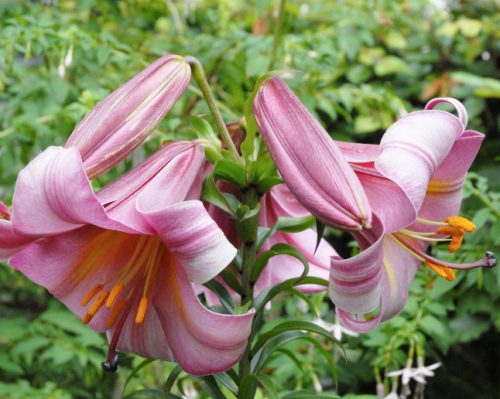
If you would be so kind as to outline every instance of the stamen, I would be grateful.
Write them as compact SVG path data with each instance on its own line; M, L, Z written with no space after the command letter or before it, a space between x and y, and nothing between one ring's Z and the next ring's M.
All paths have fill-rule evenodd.
M476 227L474 223L466 218L459 216L450 216L444 220L448 225L463 230L467 232L471 232L475 231Z
M97 297L91 305L87 312L87 313L82 320L84 324L88 324L94 316L102 306L107 298L109 294L109 291L102 291Z
M453 281L456 277L456 274L454 270L448 267L434 264L434 263L427 261L425 261L425 265L438 274L439 276L444 278L449 281Z
M93 297L103 289L103 285L101 284L94 286L84 297L81 301L80 304L82 307L85 307L90 301Z
M112 308L117 299L120 295L125 287L125 285L123 284L116 284L111 290L109 296L106 301L106 306L108 309Z
M421 217L417 217L416 220L416 221L424 224L440 226L446 226L447 224L447 223L435 221L434 220L426 219Z
M451 226L445 226L437 229L436 232L437 234L442 235L451 236L451 241L448 247L449 253L454 253L459 250L463 242L464 234L464 230Z
M147 297L142 296L140 300L138 308L136 313L135 322L137 324L142 324L145 318L146 311L148 306L148 301Z

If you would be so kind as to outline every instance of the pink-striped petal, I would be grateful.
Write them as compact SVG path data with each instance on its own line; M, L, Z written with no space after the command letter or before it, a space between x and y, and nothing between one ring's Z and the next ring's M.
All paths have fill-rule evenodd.
M331 257L330 283L329 290L330 297L336 306L346 312L354 314L365 314L373 311L379 306L382 286L382 277L384 272L383 261L383 254L384 232L382 223L374 216L373 220L374 224L373 229L367 232L374 237L367 237L365 243L360 240L363 247L367 247L359 255L345 259L338 257Z
M459 214L461 204L463 195L463 188L467 173L473 161L477 154L484 139L484 134L473 131L465 131L454 144L450 152L434 174L427 188L426 196L420 212L419 216L430 220L441 221L450 216ZM426 226L419 225L418 230L433 228L432 226Z
M61 233L73 230L87 224L128 231L132 229L110 219L93 192L91 185L83 169L80 155L75 148L66 149L59 147L49 147L32 161L19 173L13 199L13 210L12 220L14 231L21 235L41 236Z
M103 100L76 128L66 143L65 148L76 147L81 153L85 170L90 178L94 177L110 169L129 154L134 149L142 143L150 133L177 101L189 84L191 73L190 68L184 58L177 55L168 55L159 59Z
M236 249L232 246L218 226L209 215L200 201L192 200L170 206L163 209L148 209L149 204L138 202L138 209L150 225L162 239L169 251L177 257L185 269L190 280L197 283L204 283L219 274L232 260L236 253Z
M327 133L300 102L299 100L280 78L271 78L261 87L254 101L254 113L262 135L281 175L289 188L303 206L325 223L343 229L358 230L371 222L371 210L360 183L340 151Z
M381 152L379 156L375 161L375 168L384 176L399 185L408 197L417 213L422 205L427 187L433 174L449 153L455 141L464 132L464 126L458 118L447 112L431 110L425 110L408 114L394 123L383 136L380 146Z
M154 305L158 313L169 346L175 359L186 372L195 375L203 375L212 374L224 371L233 366L241 357L247 344L247 340L250 334L254 311L239 315L225 315L212 312L203 307L194 293L185 273L186 266L178 265L175 270L169 270L162 274L159 284L160 289L155 297Z

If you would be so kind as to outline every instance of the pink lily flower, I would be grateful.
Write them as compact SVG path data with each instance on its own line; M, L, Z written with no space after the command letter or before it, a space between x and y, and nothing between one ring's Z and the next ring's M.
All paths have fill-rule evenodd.
M107 97L101 102L80 122L66 142L65 147L76 147L80 152L87 175L92 178L107 171L123 159L146 139L151 132L173 106L186 89L189 83L191 75L191 69L183 57L171 54L157 60Z
M184 370L197 376L224 371L236 363L244 352L251 329L253 311L240 315L227 315L215 313L205 308L197 298L191 282L201 284L211 279L230 263L236 252L199 201L201 170L205 161L203 149L198 143L178 142L164 147L141 164L96 194L92 190L77 148L51 147L34 159L19 175L14 196L12 224L16 233L36 240L11 258L11 264L33 281L45 287L93 329L107 332L110 342L108 358L103 367L111 371L117 366L116 350L136 353L142 356L177 361Z
M360 254L350 259L332 258L329 293L337 308L337 313L342 324L353 331L364 332L397 315L405 306L411 282L421 262L442 277L451 280L455 278L454 270L494 266L496 262L494 255L488 251L483 259L467 264L450 263L434 258L425 252L430 242L449 242L449 252L455 252L460 246L464 234L475 229L473 223L458 215L465 178L484 138L483 134L473 131L463 131L468 119L462 103L452 99L437 99L428 103L424 111L410 113L393 124L383 137L380 147L345 143L340 146L363 185L373 209L374 227L371 231L354 232L354 236L364 251ZM457 108L459 118L447 112L432 109L438 102L448 101ZM356 316L374 311L379 307L379 313L374 317L365 319Z
M290 190L304 207L324 223L344 230L360 230L364 227L370 227L371 219L370 205L358 179L335 143L328 134L300 102L299 100L280 78L275 77L269 80L261 87L254 100L254 114L262 136L282 176Z
M317 232L311 228L300 232L293 233L277 231L263 244L261 251L265 251L278 243L285 243L297 248L309 262L309 271L308 276L317 277L327 280L329 275L330 267L330 258L338 255L334 249L324 238L316 249ZM273 227L280 217L305 217L311 215L297 200L284 183L273 188L263 196L261 203L261 211L259 224L263 227ZM287 255L280 255L271 258L256 283L255 290L256 295L267 288L278 284L286 280L299 277L302 273L304 267L298 259ZM322 292L326 287L315 285L301 285L296 288L305 293Z

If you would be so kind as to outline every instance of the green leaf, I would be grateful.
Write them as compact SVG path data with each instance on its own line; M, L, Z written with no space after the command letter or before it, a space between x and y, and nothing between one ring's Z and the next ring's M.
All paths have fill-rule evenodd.
M241 399L254 399L258 384L258 379L256 375L250 374L244 377L241 381L238 394L238 398Z
M375 65L374 69L377 76L385 76L393 74L412 74L412 71L408 64L402 59L398 57L392 55L388 55L381 58Z
M304 266L304 270L302 274L299 278L304 277L308 274L309 270L309 266L308 262L306 258L301 252L291 245L282 243L279 243L274 245L267 251L258 256L254 265L251 276L251 281L254 282L258 279L262 271L265 267L270 259L275 256L284 255L292 256L302 262Z
M338 343L336 339L333 337L332 333L322 327L319 326L312 322L306 321L299 321L286 321L276 326L271 330L263 333L258 337L257 341L253 347L251 352L253 357L265 344L268 341L272 338L286 332L293 331L307 331L315 333L325 337L330 340Z
M232 160L222 159L217 161L212 172L215 180L225 180L230 182L241 188L246 187L246 174L245 170L242 165Z
M213 204L223 210L230 215L236 218L236 214L234 206L228 198L218 188L215 183L214 177L211 173L205 180L203 185L202 194L202 200Z
M154 359L145 359L137 366L131 371L129 375L128 375L123 387L123 392L125 392L128 384L131 380L134 377L138 374L140 370L147 366L149 364L156 360Z
M177 364L175 367L170 373L166 381L162 391L162 398L166 399L170 397L170 392L176 380L181 373L182 371L181 367Z
M199 117L191 117L191 124L192 128L199 138L209 141L216 148L221 148L221 142L217 134L213 129L211 125L205 120Z
M220 282L215 279L213 279L203 284L203 285L210 289L217 297L223 306L229 314L234 314L234 305L233 300L231 296L227 290Z
M265 290L255 298L254 302L254 306L257 313L271 300L277 295L282 292L287 291L296 286L306 284L311 284L320 285L328 287L328 281L320 278L314 277L305 277L301 278L296 278L287 280L279 284L269 288Z
M267 239L273 235L276 231L280 231L292 233L299 232L303 231L313 226L315 222L314 216L307 216L305 217L294 218L292 217L279 217L277 221L273 227L269 228L259 228L257 243L257 250L259 250Z

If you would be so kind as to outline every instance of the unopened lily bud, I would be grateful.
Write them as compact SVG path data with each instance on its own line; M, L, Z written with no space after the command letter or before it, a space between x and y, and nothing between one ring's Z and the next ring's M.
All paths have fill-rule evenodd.
M358 230L371 225L371 209L360 181L337 146L328 134L287 86L282 79L275 77L265 82L257 94L254 103L254 114L262 136L285 182L300 203L321 221L329 225L348 230Z
M85 171L90 178L100 175L113 167L144 141L171 108L186 89L191 77L190 67L180 55L168 55L159 59L111 94L95 107L75 129L64 147L76 147L81 154Z

